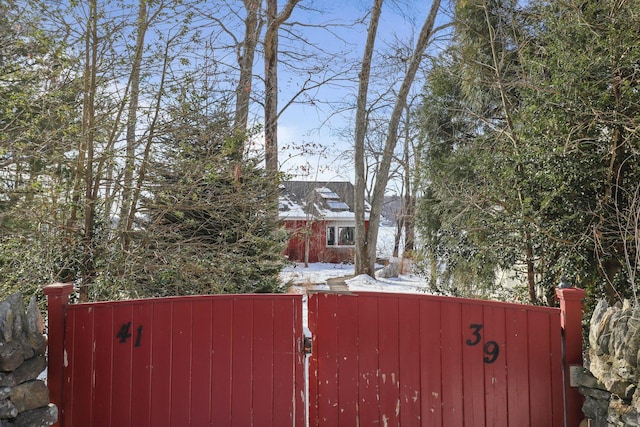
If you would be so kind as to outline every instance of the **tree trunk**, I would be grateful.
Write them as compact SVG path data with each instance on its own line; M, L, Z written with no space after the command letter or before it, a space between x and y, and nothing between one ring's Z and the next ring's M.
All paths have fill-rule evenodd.
M355 275L367 273L370 271L369 265L367 232L365 222L365 191L366 187L365 160L364 148L367 129L367 100L371 69L371 64L383 0L375 0L373 5L359 79L359 85L356 112L355 125L354 157L355 165L355 180L354 209L356 222L355 233Z
M279 170L278 157L278 147L277 132L278 110L277 106L278 86L277 66L278 62L278 32L281 25L288 19L299 0L288 0L282 12L278 15L277 0L266 0L267 9L266 13L267 19L267 27L265 35L264 44L265 78L265 101L264 105L265 119L265 165L266 171L274 174Z
M135 165L136 133L140 83L141 68L146 30L147 30L147 0L139 0L139 6L137 22L137 33L136 48L130 78L130 90L126 134L126 150L123 183L122 202L120 216L120 228L123 250L127 252L130 242L129 232L130 225L128 224L132 207L133 178Z
M401 117L406 104L407 98L423 56L431 38L435 21L440 5L440 0L434 0L429 13L418 36L418 40L402 83L390 118L384 150L372 194L370 218L366 240L368 244L366 248L367 267L366 271L357 271L356 275L364 273L373 277L374 273L376 254L376 247L384 195L389 178L389 172L393 155L398 139L398 129Z
M86 161L82 168L85 189L84 214L83 250L82 263L82 274L79 292L79 302L88 302L88 288L95 274L94 249L95 207L96 199L93 190L94 185L93 166L95 130L95 97L97 86L96 82L98 49L97 20L97 0L91 0L89 5L90 10L85 43L86 48L85 59L82 130L82 144L84 149Z
M534 263L533 247L530 243L530 237L527 231L525 234L526 259L527 271L527 279L529 295L530 302L533 304L536 304L538 299L537 297L535 276Z
M234 122L234 127L237 132L245 132L247 128L248 122L249 107L252 88L253 66L256 48L262 25L262 19L259 18L262 2L262 0L243 0L247 15L245 19L245 34L241 52L238 58L239 72L240 72L238 84L236 88L236 102Z
M405 234L405 239L403 253L403 257L411 257L414 249L415 233L414 219L415 209L415 200L413 196L414 186L412 185L411 150L412 145L410 144L411 136L410 132L411 128L411 115L409 105L406 108L406 121L404 141L404 179L403 222Z

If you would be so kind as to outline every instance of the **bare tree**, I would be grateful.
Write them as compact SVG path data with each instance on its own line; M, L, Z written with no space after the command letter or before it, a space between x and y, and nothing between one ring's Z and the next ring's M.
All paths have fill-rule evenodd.
M420 31L416 45L411 56L390 117L382 159L375 180L374 190L370 202L371 208L368 228L365 227L364 214L364 184L358 177L364 175L364 148L357 146L363 144L364 138L360 136L360 132L366 130L366 117L361 112L359 107L356 115L356 139L355 143L356 183L355 207L356 213L356 263L355 268L356 274L367 274L373 277L374 273L376 254L376 244L380 222L384 195L389 178L389 173L394 153L398 140L398 128L407 100L409 92L423 58L424 53L434 33L435 20L440 7L440 0L433 0L429 14L426 18ZM381 6L381 0L375 0L365 51L358 95L358 104L363 103L363 111L366 104L366 92L368 87L369 73L371 60L366 58L372 54L379 15L375 16L376 7Z
M244 39L238 49L239 78L236 90L236 105L234 123L236 131L244 132L247 128L250 103L252 89L253 67L256 49L263 24L261 5L263 0L243 0L244 6L246 11Z
M265 127L265 156L266 170L270 172L278 172L278 147L277 132L278 110L277 100L278 96L278 31L280 27L291 15L299 0L288 0L282 11L278 12L277 0L266 0L266 9L267 25L264 40L265 88L265 101L264 105Z

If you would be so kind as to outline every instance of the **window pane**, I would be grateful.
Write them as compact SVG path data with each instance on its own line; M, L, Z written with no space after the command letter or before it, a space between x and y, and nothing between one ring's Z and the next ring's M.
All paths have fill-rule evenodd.
M354 245L355 227L338 227L338 245Z
M331 246L335 245L335 228L333 227L327 227L327 246Z

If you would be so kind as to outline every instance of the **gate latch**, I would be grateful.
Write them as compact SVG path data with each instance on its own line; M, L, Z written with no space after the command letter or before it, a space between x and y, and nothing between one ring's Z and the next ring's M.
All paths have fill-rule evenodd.
M304 354L311 354L312 352L312 337L308 336L304 336L303 343L303 349L302 349Z

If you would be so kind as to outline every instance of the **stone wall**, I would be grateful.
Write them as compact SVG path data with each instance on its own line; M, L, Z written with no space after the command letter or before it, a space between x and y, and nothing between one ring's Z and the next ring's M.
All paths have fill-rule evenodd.
M50 426L57 421L58 413L55 405L50 404L48 389L44 381L37 378L46 369L46 339L43 333L43 322L35 298L32 298L26 310L25 310L21 294L15 294L0 303L0 427L19 426L31 427Z
M640 391L638 387L640 376L640 307L632 307L628 300L610 308L605 301L600 301L595 309L590 322L589 339L589 349L585 359L585 367L571 372L572 385L578 386L580 391L585 397L583 411L593 427L624 426L640 426Z

